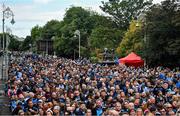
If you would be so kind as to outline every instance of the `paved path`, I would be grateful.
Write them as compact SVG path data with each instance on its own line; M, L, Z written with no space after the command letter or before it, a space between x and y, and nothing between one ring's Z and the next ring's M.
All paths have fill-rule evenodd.
M0 79L2 79L2 70L3 58L4 57L0 56Z
M9 109L9 105L8 107L9 104L9 100L8 97L4 95L4 81L0 80L0 115L11 115L11 113Z
M8 58L5 56L6 57L0 56L0 79L6 79L7 81L8 77L8 73L7 75L8 69L8 61L7 63Z
M5 77L5 71L6 70L2 71L2 68L6 68L7 67L2 67L3 62L3 58L4 57L0 56L0 114L1 116L4 115L2 116L7 115L11 115L11 113L9 109L9 99L6 95L5 97L4 90L5 82L6 81L2 80L8 77ZM2 74L3 72L3 76Z

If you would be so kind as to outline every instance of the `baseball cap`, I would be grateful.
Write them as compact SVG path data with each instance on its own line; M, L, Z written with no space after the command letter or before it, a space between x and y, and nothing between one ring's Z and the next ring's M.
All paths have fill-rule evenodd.
M60 106L54 106L54 110L60 110Z
M40 99L39 101L38 99L38 103L42 103L44 101Z

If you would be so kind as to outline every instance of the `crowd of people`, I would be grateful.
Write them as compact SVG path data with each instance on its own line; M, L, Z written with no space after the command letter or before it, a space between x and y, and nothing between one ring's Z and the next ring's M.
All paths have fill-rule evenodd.
M6 91L7 95L10 99L10 109L13 115L38 115L42 116L45 115L49 116L56 115L84 115L88 116L95 115L99 116L104 115L111 115L136 116L151 115L149 116L159 115L163 116L167 115L172 116L176 115L179 116L180 114L180 72L178 68L171 70L167 68L160 67L152 68L137 68L118 65L114 65L110 66L90 63L89 61L81 63L82 59L77 61L74 60L62 58L39 57L38 55L23 55L19 57L13 58L12 57L9 68L9 78L6 84Z

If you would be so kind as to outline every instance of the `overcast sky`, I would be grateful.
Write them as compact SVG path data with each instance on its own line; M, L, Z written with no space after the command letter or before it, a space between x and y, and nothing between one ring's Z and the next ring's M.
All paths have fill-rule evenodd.
M72 5L75 6L81 6L84 8L91 8L91 9L100 13L104 13L100 10L99 6L101 5L101 0L0 0L1 8L1 12L0 19L2 19L2 4L4 3L5 5L10 7L14 13L15 17L14 18L16 23L13 25L10 24L11 19L6 19L5 22L6 27L11 28L12 32L12 34L16 35L20 37L25 37L28 35L30 35L30 29L36 25L43 26L46 22L51 20L52 19L62 20L64 16L66 9L71 7ZM158 3L163 0L154 0L154 3ZM2 27L2 23L1 21L0 26ZM2 32L2 28L1 29L0 27L0 32ZM107 0L103 0L104 1L109 1Z

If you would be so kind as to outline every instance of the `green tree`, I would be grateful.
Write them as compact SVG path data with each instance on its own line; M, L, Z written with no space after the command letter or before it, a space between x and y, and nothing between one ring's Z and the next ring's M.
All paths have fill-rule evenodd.
M112 47L113 45L114 49L116 47L112 44L116 42L116 45L120 42L123 35L123 31L118 30L110 18L98 14L98 13L85 9L81 7L72 7L68 9L67 10L64 17L62 21L60 21L52 20L46 23L42 28L36 27L33 28L31 35L34 38L48 39L52 39L53 35L55 37L54 42L54 50L56 51L57 55L68 57L73 57L75 52L76 57L77 55L78 57L78 41L79 43L77 36L75 39L74 34L75 30L79 30L80 31L81 39L81 56L88 57L91 52L94 52L94 47L95 49L96 45L91 46L91 42L94 43L93 41L97 39L101 39L99 35L98 34L102 35L104 39L105 37L106 39L106 46ZM103 34L99 33L103 31ZM100 41L102 40L98 40L96 41Z
M73 28L79 29L83 28L86 29L86 28L88 29L86 26L90 27L87 25L85 25L87 20L88 17L89 19L90 13L89 11L84 9L81 7L72 7L68 9L65 14L64 21L66 24L71 24L75 27Z
M113 28L100 26L98 27L97 27L93 29L89 39L90 41L91 57L97 59L101 61L102 59L103 61L103 52L104 48L108 48L109 50L116 49L116 48L122 39L123 33L124 32L115 28Z
M32 43L34 43L41 38L42 28L43 27L41 27L37 25L31 29L31 33Z
M102 1L102 6L100 6L100 7L104 12L110 14L108 15L112 16L112 19L115 23L119 29L125 29L125 31L128 27L130 23L130 22L133 18L137 18L138 15L142 13L142 11L146 9L146 8L152 4L152 0L110 0L106 2Z
M89 12L80 7L71 7L66 11L65 16L62 22L63 25L62 25L60 29L61 33L61 35L54 41L56 41L54 46L57 53L64 56L73 56L74 50L75 49L77 48L78 42L79 41L74 38L74 33L76 29L79 29L81 33L81 45L85 45L86 43L86 33L84 27L85 21L89 15Z
M99 26L112 28L116 28L116 26L113 21L112 21L110 17L105 16L101 15L98 14L93 12L92 14L91 12L91 15L88 20L89 20L89 22L92 26L91 30L92 29L99 27Z
M48 22L44 25L46 26L43 26L41 35L41 39L50 39L54 36L59 34L60 33L60 29L61 23L59 21L55 20L52 20Z
M163 1L160 5L156 5L152 6L150 10L147 12L146 19L146 23L145 28L147 35L146 33L146 38L147 40L145 45L146 47L146 58L149 65L153 66L157 65L172 66L179 66L180 62L180 30L180 8L178 3L177 0L165 0L167 1Z
M33 43L31 36L26 36L26 37L22 43L21 48L21 50L25 51L30 49L31 45L30 47L30 43L32 45L33 44L32 41Z
M94 23L90 21L94 21L92 20L94 19L90 18L91 14L90 11L86 10L81 7L71 7L66 11L65 16L62 22L62 25L60 29L61 35L58 36L58 38L56 38L56 41L54 47L57 53L61 54L59 55L69 56L73 56L75 50L75 54L78 54L78 38L75 38L74 35L75 30L80 30L81 40L81 47L84 52L82 53L89 53L87 52L88 48L88 38L91 32L91 31L94 27ZM87 55L83 54L81 54L85 56Z
M131 21L128 31L125 34L125 35L122 40L120 44L117 48L116 50L119 55L121 56L125 56L131 52L133 52L140 53L141 55L143 48L143 41L142 26L141 22L138 22L134 20ZM138 23L138 27L137 25Z
M90 38L90 42L91 48L96 49L94 48L98 48L102 50L105 48L113 49L111 48L115 49L120 41L121 41L123 34L120 30L115 29L106 27L104 27L100 26L92 30L92 32Z
M14 51L20 51L21 50L21 46L22 42L18 40L13 36L10 37L10 42L8 48L9 50Z

